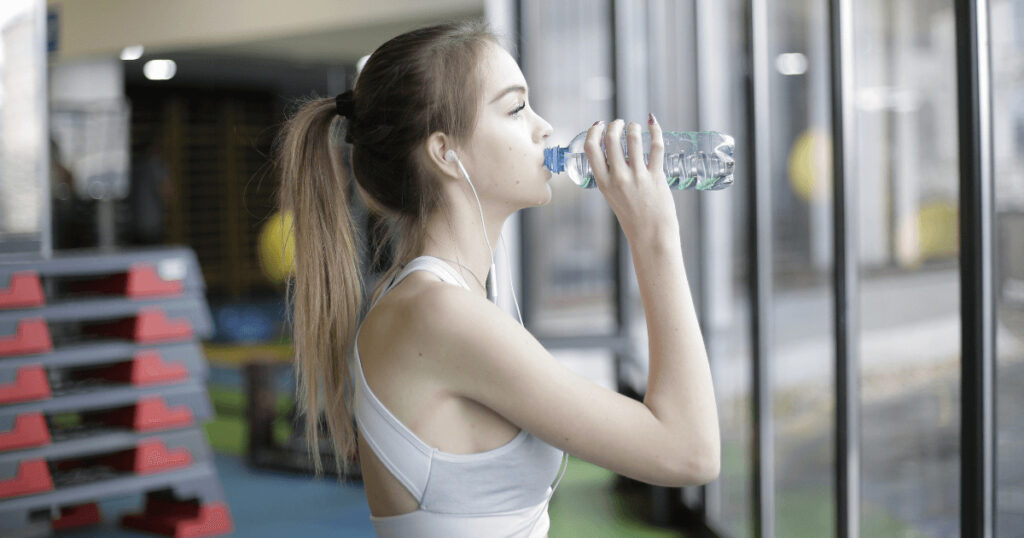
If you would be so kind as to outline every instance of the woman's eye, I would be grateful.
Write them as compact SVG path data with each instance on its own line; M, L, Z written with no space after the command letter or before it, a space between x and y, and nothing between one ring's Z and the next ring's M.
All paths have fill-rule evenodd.
M525 107L525 103L520 103L510 114L510 116L518 120L519 114Z

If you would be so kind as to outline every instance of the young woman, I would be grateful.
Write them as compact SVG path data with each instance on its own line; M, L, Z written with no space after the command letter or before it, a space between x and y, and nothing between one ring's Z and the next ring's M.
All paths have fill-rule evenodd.
M380 536L545 536L549 525L547 507L566 453L635 479L664 487L713 481L719 471L719 431L709 368L685 274L675 209L662 169L662 132L653 116L648 120L652 141L649 163L626 161L617 141L625 128L631 156L642 154L639 124L594 123L585 146L598 184L630 242L648 326L651 371L643 403L590 382L558 363L527 330L489 300L485 283L502 223L518 209L545 204L552 198L542 152L552 127L529 106L529 88L517 64L481 23L454 23L420 29L391 39L371 55L351 92L306 103L288 122L279 150L283 172L282 209L293 212L296 253L294 282L290 288L300 389L315 458L319 458L315 417L323 411L339 461L358 458L374 526ZM347 207L350 178L369 207L387 218L397 243L394 265L381 281L364 319L357 241ZM340 136L351 146L351 173L340 168Z

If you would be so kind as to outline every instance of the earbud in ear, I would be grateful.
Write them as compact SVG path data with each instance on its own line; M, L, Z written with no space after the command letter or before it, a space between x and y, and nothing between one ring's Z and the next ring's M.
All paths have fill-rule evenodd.
M448 162L454 162L458 159L454 150L448 150L445 154L445 160Z

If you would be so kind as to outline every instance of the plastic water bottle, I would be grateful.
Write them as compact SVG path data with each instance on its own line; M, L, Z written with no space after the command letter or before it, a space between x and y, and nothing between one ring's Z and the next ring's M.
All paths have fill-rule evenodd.
M679 190L693 189L702 190L721 190L733 184L733 161L734 141L731 136L711 131L695 132L664 132L664 172L670 187ZM572 181L583 188L595 188L596 183L583 146L588 132L579 133L566 147L551 147L545 149L545 166L553 173L566 172ZM642 139L645 165L648 161L650 147L650 132L643 132ZM621 141L624 155L629 159L625 129Z

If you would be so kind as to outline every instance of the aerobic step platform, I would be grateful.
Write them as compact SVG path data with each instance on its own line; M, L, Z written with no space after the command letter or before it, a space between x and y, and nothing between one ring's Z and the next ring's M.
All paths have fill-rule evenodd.
M220 535L231 532L234 528L212 460L170 470L146 474L114 473L83 482L55 488L48 493L22 496L0 501L0 535L8 532L44 534L50 530L91 524L100 521L96 500L116 496L146 493L144 509L141 513L125 515L121 520L123 526L160 534L183 537ZM42 474L40 464L27 471Z
M48 400L0 406L0 453L5 451L47 445L55 438L96 435L98 431L117 429L137 431L155 431L195 426L212 416L212 408L206 388L196 383L159 387L124 387L86 391Z
M109 253L88 249L55 252L51 259L36 258L0 263L0 310L41 307L54 299L53 295L113 295L131 298L168 297L204 293L205 285L196 257L190 249L177 247L158 247Z
M212 335L213 328L200 269L192 251L180 247L112 252L82 250L56 253L51 260L0 261L0 535L34 536L100 522L98 502L108 497L144 494L143 511L122 517L122 526L173 536L211 536L231 532L233 527L201 422L213 416L205 383L209 371L198 340Z
M66 394L101 386L110 388L126 384L140 387L180 383L190 380L205 380L208 370L206 362L198 342L191 342L150 346L141 346L128 343L87 343L67 347L46 354L11 357L0 359L0 405L48 399Z
M84 484L97 483L106 480L171 471L189 467L196 463L211 461L212 457L203 433L197 428L144 436L125 433L91 438L70 440L54 444L39 450L23 450L0 454L0 500L55 491Z
M22 311L0 311L0 357L5 357L49 352L53 349L85 341L108 340L126 340L140 343L177 342L212 336L213 329L209 309L202 297L186 296L182 298L138 300L115 298L91 299L67 301L35 309L29 313Z

